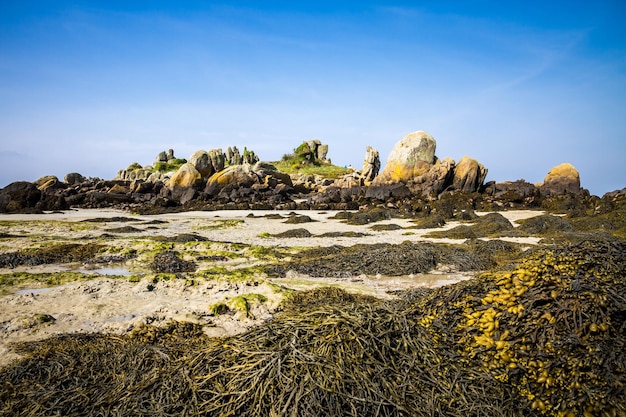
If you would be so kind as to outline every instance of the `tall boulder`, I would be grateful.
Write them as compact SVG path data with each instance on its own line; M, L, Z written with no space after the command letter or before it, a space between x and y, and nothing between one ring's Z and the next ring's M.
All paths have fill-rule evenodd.
M361 174L362 179L367 183L371 183L378 174L380 169L380 159L379 152L375 149L368 145L366 148L366 153L364 158L363 167Z
M207 152L203 150L198 150L191 155L188 160L188 163L194 166L197 171L204 177L213 174L214 171L209 156Z
M226 155L222 151L222 149L213 149L208 151L208 156L210 160L211 164L213 168L213 172L208 175L212 175L213 173L218 172L224 169L226 161Z
M544 179L544 182L539 187L542 194L547 195L556 195L563 194L567 192L578 193L581 191L579 171L570 163L564 163L552 168L548 173Z
M463 156L454 169L454 177L452 183L454 189L466 192L473 192L478 191L483 184L487 174L487 169L476 160L465 156Z
M426 132L422 131L417 131L407 135L398 142L393 148L389 156L385 167L382 173L373 181L373 185L381 185L399 182L407 183L416 177L425 174L432 166L435 162L436 140Z

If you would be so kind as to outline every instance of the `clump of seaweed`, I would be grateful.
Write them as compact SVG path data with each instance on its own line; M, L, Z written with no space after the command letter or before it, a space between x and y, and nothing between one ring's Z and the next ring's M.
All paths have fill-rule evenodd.
M486 215L473 217L472 225L460 225L448 230L442 231L433 231L426 235L430 237L456 239L472 239L482 237L495 237L509 234L508 232L512 231L514 227L509 220L499 213L490 213Z
M574 229L571 223L567 220L561 217L548 214L546 214L519 221L521 224L519 227L520 230L532 235L548 236L568 232L573 232Z
M138 218L119 216L115 216L113 217L100 217L85 219L81 221L83 222L94 223L99 223L120 222L137 222L141 220Z
M179 234L172 236L156 236L152 237L153 240L163 242L173 242L180 243L195 242L208 241L208 238L203 236L191 233L182 233L184 234Z
M345 248L340 247L318 248L305 251L293 256L291 261L266 267L266 273L275 276L285 276L286 272L291 270L314 277L334 277L347 278L363 274L372 275L379 274L393 276L405 275L428 272L436 268L438 264L452 265L462 271L482 269L483 264L476 256L464 249L426 243L416 244L408 241L397 245L388 244L356 245Z
M440 343L458 345L461 363L474 369L481 368L495 379L508 384L514 389L522 407L544 415L557 416L596 415L626 415L626 406L623 402L626 384L626 335L624 331L626 324L626 251L626 244L613 242L586 241L554 248L544 248L533 251L511 270L484 274L480 279L461 284L459 288L470 286L455 296L444 290L416 306L415 313L421 324L429 328Z
M352 237L350 238L359 237L364 237L369 235L367 233L351 231L336 231L334 232L326 232L316 236L321 237L335 238L338 237Z
M310 223L315 221L309 216L305 215L292 215L286 220L282 223L293 224L295 224Z
M202 325L197 323L187 322L181 322L174 320L170 320L163 325L157 326L149 324L143 324L133 328L128 335L128 339L140 341L143 343L154 344L175 340L205 338L206 336L203 331L203 327L213 324L211 323Z
M442 215L436 214L432 214L411 221L416 224L412 228L421 229L425 229L438 228L446 224L445 219Z
M488 213L488 214L474 218L473 223L474 227L473 228L476 233L482 237L494 235L505 231L512 230L514 227L511 222L499 213Z
M311 237L312 235L307 229L301 228L297 228L295 229L291 229L284 232L279 233L275 234L270 234L270 236L280 238L304 238Z
M143 230L130 226L120 226L122 227L118 227L105 229L106 232L115 233L135 233L140 232Z
M34 266L45 264L59 263L82 262L91 259L105 248L103 245L92 243L85 244L63 243L40 248L0 254L0 267L6 267L13 268L22 265Z
M399 230L403 229L403 227L397 224L375 224L371 226L370 225L370 229L376 231L390 231Z
M167 250L159 253L155 256L150 268L155 272L162 273L170 273L193 272L198 268L195 262L182 260L176 251Z
M391 219L391 211L387 209L379 207L372 207L374 208L369 208L355 212L348 212L346 211L337 213L332 219L336 219L345 220L346 224L358 225L362 225L379 221Z
M521 245L516 243L495 239L484 240L480 239L468 239L465 243L472 253L474 253L483 263L488 268L492 268L500 264L507 263L521 253Z
M424 235L427 237L439 238L456 239L473 239L478 237L475 232L473 227L466 225L460 225L455 227L448 230L438 231L433 231Z

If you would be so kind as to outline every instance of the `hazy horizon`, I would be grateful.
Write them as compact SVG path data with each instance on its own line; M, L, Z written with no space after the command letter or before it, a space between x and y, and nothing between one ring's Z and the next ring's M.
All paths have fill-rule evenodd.
M352 165L360 169L367 144L379 150L383 166L394 144L411 131L425 130L437 140L437 156L459 160L465 155L475 158L489 170L487 181L523 180L540 183L551 168L567 161L580 171L581 185L597 196L626 186L626 175L621 161L626 154L626 7L624 1L576 2L524 2L505 6L500 2L380 2L376 1L314 2L172 2L60 1L50 2L2 2L0 13L0 188L19 180L31 181L48 174L61 178L70 171L110 180L131 163L151 164L158 152L173 148L177 157L188 158L195 150L233 147L253 149L263 161L276 161L306 140L316 138L329 145L329 156L336 165Z

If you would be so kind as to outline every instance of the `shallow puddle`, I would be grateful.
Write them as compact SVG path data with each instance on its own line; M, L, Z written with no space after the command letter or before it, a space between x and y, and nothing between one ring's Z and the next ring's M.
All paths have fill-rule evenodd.
M107 267L91 269L77 269L72 271L82 273L89 274L95 274L109 276L130 276L134 274L129 271L126 267L119 266L121 267Z

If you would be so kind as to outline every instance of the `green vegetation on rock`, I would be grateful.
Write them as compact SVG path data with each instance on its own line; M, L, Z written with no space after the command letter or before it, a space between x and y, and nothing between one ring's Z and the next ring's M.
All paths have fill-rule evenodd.
M156 172L164 172L162 173L168 172L177 171L181 166L187 162L187 160L183 158L175 158L174 160L166 162L157 162L154 164L153 171Z

